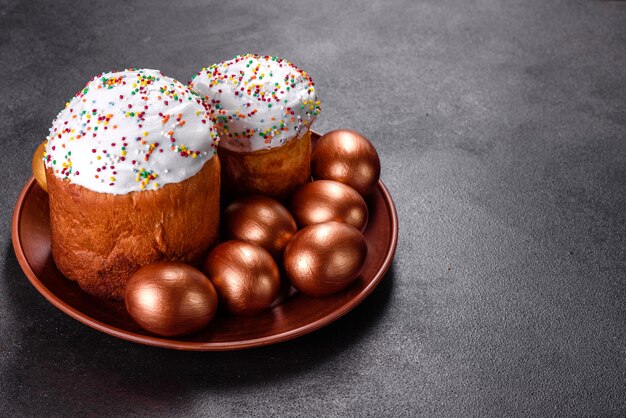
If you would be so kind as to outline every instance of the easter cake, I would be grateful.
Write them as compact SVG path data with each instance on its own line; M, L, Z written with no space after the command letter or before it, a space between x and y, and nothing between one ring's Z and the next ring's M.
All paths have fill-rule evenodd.
M310 168L311 146L310 127L320 113L320 103L316 95L313 81L309 75L288 61L275 57L246 54L203 69L189 82L189 87L204 99L220 138L219 154L223 165L223 193L234 196L250 194L260 194L284 200L298 187L310 180Z
M119 72L104 73L94 78L70 101L53 122L46 144L44 159L50 206L51 250L56 265L65 276L77 282L83 290L93 295L122 299L129 277L142 266L161 260L171 260L193 263L199 262L219 237L220 162L216 153L218 138L217 133L202 101L183 84L154 70L133 69Z

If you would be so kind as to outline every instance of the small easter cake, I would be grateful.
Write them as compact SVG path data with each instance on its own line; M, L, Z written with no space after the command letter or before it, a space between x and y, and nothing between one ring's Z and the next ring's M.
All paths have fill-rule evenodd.
M311 77L288 61L273 57L248 54L202 69L189 83L190 88L204 99L221 140L219 152L223 167L223 193L237 196L245 194L257 193L284 200L299 186L310 180L310 152L311 147L310 128L320 112L320 106Z

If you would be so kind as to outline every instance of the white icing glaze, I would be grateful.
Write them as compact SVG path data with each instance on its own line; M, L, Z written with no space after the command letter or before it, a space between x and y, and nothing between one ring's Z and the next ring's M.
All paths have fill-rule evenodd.
M281 146L289 140L303 135L320 112L320 104L315 93L314 84L309 75L286 60L272 57L248 54L202 69L189 83L190 88L204 99L220 137L220 146L234 151L249 152Z
M117 194L124 194L136 191L157 189L167 184L180 182L196 174L215 153L218 140L217 133L201 100L182 83L161 74L158 70L140 69L106 73L92 79L66 106L54 120L47 139L45 165L52 168L57 177L97 192Z

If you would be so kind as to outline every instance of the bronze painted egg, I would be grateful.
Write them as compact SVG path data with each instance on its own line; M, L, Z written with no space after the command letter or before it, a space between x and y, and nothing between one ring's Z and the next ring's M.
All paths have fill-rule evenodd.
M143 267L132 275L126 287L125 300L126 308L133 319L143 328L153 333L164 336L174 336L190 334L204 328L212 320L216 313L218 301L216 292L212 284L204 274L190 265L178 262L156 262Z
M268 197L257 195L250 195L237 200L231 204L225 209L223 218L224 230L227 239L246 241L252 242L259 245L271 253L276 260L280 259L286 246L297 230L296 222L287 209L277 201Z
M306 227L297 233L287 247L284 256L284 266L286 274L294 287L302 293L311 296L326 296L337 292L347 287L359 276L364 266L367 255L367 246L364 236L355 228L348 224L336 222L327 222Z
M322 136L312 149L312 172L315 179L321 179L334 180L346 184L358 191L363 197L373 191L380 176L380 162L379 157L374 147L368 139L355 131L344 129L330 131Z
M33 154L32 163L32 169L33 175L40 187L47 192L47 183L45 171L45 166L43 160L46 143L44 140L37 148Z
M250 315L255 314L269 307L278 295L281 282L278 268L271 254L262 247L250 242L231 240L220 244L211 251L204 262L204 270L216 288L220 301L228 312L237 315Z
M300 227L331 221L343 222L351 225L361 231L366 227L368 218L368 211L366 203L360 194L354 189L342 183L329 180L318 180L301 186L292 197L290 203L290 209Z

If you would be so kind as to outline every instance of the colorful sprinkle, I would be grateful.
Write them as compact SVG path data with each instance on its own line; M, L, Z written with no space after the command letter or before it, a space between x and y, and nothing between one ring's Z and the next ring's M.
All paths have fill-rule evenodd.
M222 146L236 150L253 151L280 146L291 138L301 136L320 113L321 105L315 94L314 84L309 75L288 61L276 57L247 54L203 69L193 77L188 84L204 101L213 122L218 130Z
M50 129L44 162L49 167L53 167L56 175L63 180L81 185L98 192L122 194L147 189L157 189L166 184L181 181L198 171L204 162L214 155L219 138L213 125L207 122L209 115L205 106L199 98L184 85L153 70L130 69L121 72L105 73L93 79L76 95L57 116ZM175 135L189 145L175 146ZM172 144L174 149L159 146L164 141ZM193 129L177 130L187 124L191 124Z

